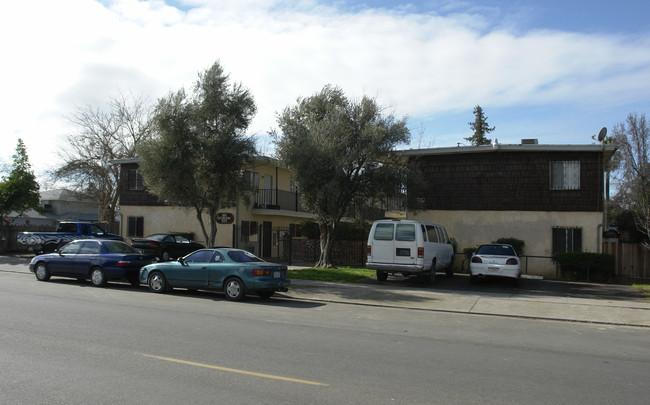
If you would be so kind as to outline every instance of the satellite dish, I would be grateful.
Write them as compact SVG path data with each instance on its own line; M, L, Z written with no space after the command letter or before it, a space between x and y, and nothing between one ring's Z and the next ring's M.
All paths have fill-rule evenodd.
M603 127L600 131L598 135L598 140L599 142L603 142L607 134L607 128L605 127Z

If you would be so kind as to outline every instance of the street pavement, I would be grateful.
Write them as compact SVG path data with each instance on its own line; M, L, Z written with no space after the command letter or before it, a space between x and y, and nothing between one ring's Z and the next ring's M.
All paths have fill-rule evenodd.
M440 274L431 288L424 279L391 277L385 282L379 282L375 279L367 279L357 283L338 283L292 279L292 288L287 292L279 293L275 296L291 299L419 310L472 314L478 316L499 316L644 327L650 327L650 300L647 295L630 286L625 285L565 282L535 279L522 279L518 287L512 285L503 280L489 280L478 285L470 284L466 274L457 274L450 279ZM19 273L30 273L27 266L31 257L27 255L0 256L0 270Z

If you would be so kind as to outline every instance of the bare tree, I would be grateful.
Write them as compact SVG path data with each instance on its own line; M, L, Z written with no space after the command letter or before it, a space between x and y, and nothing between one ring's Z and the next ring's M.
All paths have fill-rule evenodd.
M55 181L66 181L79 193L97 201L99 205L99 220L105 222L114 222L118 196L118 183L119 167L110 162L115 159L132 158L136 156L135 147L151 135L150 116L152 110L149 101L141 97L136 97L132 94L126 95L120 93L111 98L106 108L101 108L88 105L80 108L68 119L78 131L67 135L67 142L58 152L64 163L51 173Z
M614 128L614 139L618 147L618 166L616 170L616 175L619 185L617 196L624 209L632 210L638 230L647 237L650 232L648 228L650 224L648 202L650 198L650 127L647 122L644 114L630 113L624 123L617 124Z

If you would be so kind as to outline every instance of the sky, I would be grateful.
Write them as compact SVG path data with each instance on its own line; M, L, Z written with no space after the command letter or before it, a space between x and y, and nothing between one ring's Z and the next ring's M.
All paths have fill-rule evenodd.
M407 117L412 142L397 149L467 145L474 106L480 105L494 131L488 136L503 144L519 144L521 139L536 138L540 144L590 144L603 126L610 131L630 113L650 114L650 2L643 0L602 1L560 0L498 1L494 0L343 1L293 0L114 0L20 0L0 4L0 50L3 62L0 71L0 167L10 165L19 137L24 140L33 169L43 183L46 172L61 163L57 152L66 147L66 135L77 132L69 117L85 105L103 108L111 97L128 92L153 102L173 91L192 88L200 73L218 60L231 79L252 91L258 110L248 132L256 137L259 152L272 156L273 144L268 132L277 128L277 114L301 97L310 97L328 84L338 86L354 101L369 95L398 118Z

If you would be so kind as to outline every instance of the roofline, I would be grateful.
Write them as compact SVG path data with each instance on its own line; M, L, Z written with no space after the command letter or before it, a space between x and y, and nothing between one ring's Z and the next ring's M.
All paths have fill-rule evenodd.
M448 154L471 153L484 153L504 151L529 152L613 152L617 150L616 145L612 144L567 145L559 145L519 144L496 144L495 146L491 145L479 146L464 146L400 150L396 151L398 154L407 156L422 155L437 155Z
M610 158L618 148L615 144L597 144L575 145L559 145L519 144L497 144L495 145L444 147L436 148L397 150L396 153L402 156L417 156L446 155L475 153L521 152L600 152L604 154L606 158Z
M142 158L136 157L134 158L115 159L109 160L109 163L116 165L129 164L140 163L142 160ZM255 162L261 161L274 162L278 162L278 160L274 158L260 155L259 155L254 158Z

